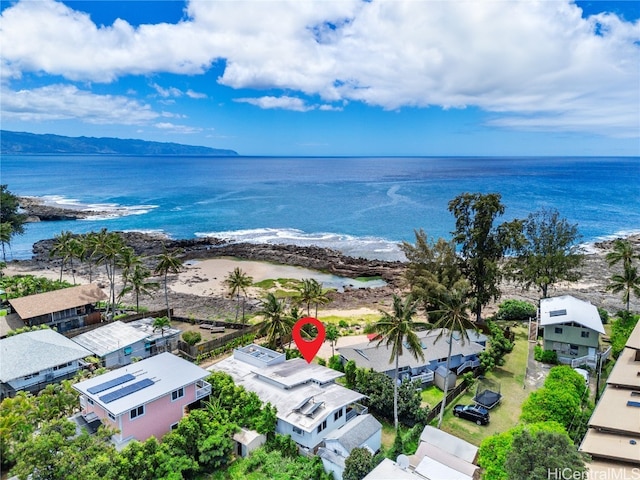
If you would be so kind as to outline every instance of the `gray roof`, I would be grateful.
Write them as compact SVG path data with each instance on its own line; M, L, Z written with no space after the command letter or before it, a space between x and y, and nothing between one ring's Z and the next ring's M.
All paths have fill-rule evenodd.
M208 371L192 363L170 353L166 352L156 356L148 358L121 368L113 370L104 374L75 384L74 388L112 414L117 416L135 407L152 401L182 387L192 384L209 376ZM100 398L125 386L131 382L115 386L95 394L89 393L88 389L125 375L134 374L136 382L145 379L149 379L153 381L152 385L110 402L106 403Z
M45 329L22 333L9 337L0 340L0 381L4 383L28 375L59 365L78 360L91 355L91 352L62 335L50 329Z
M382 428L381 423L370 414L361 415L344 425L334 431L325 438L325 441L336 440L344 447L346 451L350 453L353 449L361 446L369 438Z
M120 321L115 321L72 338L73 341L89 350L99 357L102 357L108 354L123 348L134 344L148 337L147 333Z
M382 343L378 346L379 340L372 341L337 349L340 355L348 360L354 360L359 367L371 368L379 372L386 372L396 367L391 357L391 348ZM422 352L425 358L416 360L407 348L403 348L403 353L399 358L399 367L405 367L418 368L427 364L431 361L447 357L449 346L447 333L438 339L441 329L417 332L423 347ZM465 356L479 353L484 350L483 346L471 341L465 340L463 345L459 332L454 332L452 351L453 356L461 354Z
M132 321L126 324L146 334L146 340L151 341L163 338L168 339L176 336L180 334L182 330L171 327L166 327L162 330L153 326L155 318L149 317Z
M478 447L466 441L448 433L431 426L426 425L420 437L420 441L429 443L435 445L440 449L466 461L470 463L474 463L478 452Z
M361 400L365 396L332 382L324 385L319 384L342 374L316 364L309 364L299 357L278 364L260 368L234 357L229 357L211 366L209 370L221 371L229 374L237 385L242 386L247 390L256 393L263 402L269 402L277 408L277 416L282 420L310 432L331 413L340 408ZM321 404L312 416L306 415L305 410L316 404ZM306 408L299 408L304 403ZM302 379L306 383L299 383Z
M540 325L543 327L550 325L554 325L574 322L604 335L605 331L600 316L596 307L589 302L581 300L569 295L540 299Z

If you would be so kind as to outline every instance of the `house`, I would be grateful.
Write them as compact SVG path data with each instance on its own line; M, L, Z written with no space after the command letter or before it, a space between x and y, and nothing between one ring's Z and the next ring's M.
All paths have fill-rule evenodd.
M594 472L594 479L603 470L615 473L614 468L618 470L617 478L632 478L631 474L625 477L619 473L626 467L629 473L633 470L640 473L640 321L632 332L622 352L618 358L607 380L606 386L596 406L588 423L588 430L578 450L590 455L594 461L588 467Z
M309 364L301 358L287 360L285 355L255 344L251 344L234 350L233 355L213 365L208 369L225 372L231 376L236 384L256 394L263 402L272 404L277 410L276 434L290 435L303 449L315 452L325 438L337 429L355 419L358 415L367 413L367 409L357 402L365 396L337 384L334 381L345 374L314 363Z
M322 460L325 470L332 473L335 480L342 480L342 476L344 472L346 459L354 448L367 448L373 455L379 451L381 444L382 425L370 414L365 414L357 417L350 422L335 430L324 438L324 446L318 449L317 454Z
M91 354L91 352L51 329L42 329L23 333L0 339L0 398L13 397L17 391L24 390L35 393L50 384L73 377L84 365L83 359Z
M171 327L165 327L161 329L154 327L155 318L148 317L128 322L128 325L147 334L146 340L149 344L150 350L150 355L153 355L167 351L171 352L177 348L177 342L182 331L179 329Z
M204 380L209 376L209 372L192 363L170 353L166 352L75 384L74 387L80 394L81 415L86 422L91 423L97 419L107 426L114 428L118 431L112 438L117 448L121 448L133 440L143 441L152 436L160 438L174 427L184 415L186 410L211 394L211 385Z
M547 298L540 300L540 326L543 330L544 350L552 350L556 352L560 362L574 367L585 365L595 368L599 349L599 335L605 333L597 308L589 302L581 300L569 295Z
M400 455L396 462L386 459L369 473L363 480L385 480L390 479L405 480L423 480L427 479L440 480L478 480L480 476L480 469L475 463L477 459L478 447L448 433L427 425L423 430L418 447L415 454L410 456Z
M417 359L405 348L399 358L399 377L427 384L434 383L434 373L440 365L445 368L449 349L448 336L446 332L438 338L442 329L429 330L417 332L422 348L424 359ZM390 361L391 349L383 343L379 345L379 340L375 339L371 341L337 349L344 363L353 359L358 367L369 368L388 375L393 378L395 374L395 361ZM450 368L457 375L470 368L475 368L480 364L478 355L486 348L470 339L463 339L458 332L454 332Z
M233 435L233 439L236 444L236 455L243 458L248 456L255 450L266 443L266 436L253 430L249 430L244 428L240 428L241 430Z
M108 368L112 368L130 364L134 358L139 359L149 357L160 351L171 350L171 346L176 344L180 330L173 328L166 329L163 334L158 330L154 331L152 324L154 319L142 319L128 323L120 321L113 322L73 337L73 341L91 351L93 355L101 359L102 365Z
M95 284L88 284L71 287L49 292L26 296L9 300L10 305L24 323L29 326L45 324L61 333L70 330L101 321L101 314L96 308L96 304L101 301L107 300L106 294Z
M116 321L73 337L71 340L84 347L101 360L102 365L108 368L112 368L125 365L130 364L133 358L146 358L150 356L150 345L147 341L147 334L121 321Z

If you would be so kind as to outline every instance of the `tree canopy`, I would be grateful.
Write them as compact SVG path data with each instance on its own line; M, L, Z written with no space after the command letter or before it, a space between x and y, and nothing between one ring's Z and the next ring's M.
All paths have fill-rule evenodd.
M462 269L471 286L471 295L474 300L472 310L476 315L476 322L482 322L482 307L500 296L499 285L501 275L498 262L503 256L504 249L497 228L494 224L496 219L504 213L505 208L501 201L501 195L497 193L482 194L478 193L463 193L449 202L449 210L454 216L456 220L453 238L456 244L460 246L461 252Z
M506 263L505 268L507 276L519 282L528 290L533 285L539 290L543 298L547 297L549 287L561 281L577 281L581 276L577 269L582 265L584 258L580 252L578 244L580 237L577 226L562 218L556 209L545 209L532 213L524 220L514 220L500 226L502 241L508 248L512 255Z

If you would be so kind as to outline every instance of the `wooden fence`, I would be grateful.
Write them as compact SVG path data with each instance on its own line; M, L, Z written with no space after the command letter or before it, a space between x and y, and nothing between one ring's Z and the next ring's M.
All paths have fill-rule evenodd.
M467 382L463 380L458 386L448 392L446 402L447 405L460 395L467 390L469 386ZM427 415L426 424L430 423L434 419L438 416L442 407L442 400L432 408Z
M260 325L252 325L230 324L235 331L215 339L192 346L181 340L178 341L177 346L181 354L194 361L199 355L203 355L223 346L242 336L256 333L260 327ZM221 324L226 322L217 322Z

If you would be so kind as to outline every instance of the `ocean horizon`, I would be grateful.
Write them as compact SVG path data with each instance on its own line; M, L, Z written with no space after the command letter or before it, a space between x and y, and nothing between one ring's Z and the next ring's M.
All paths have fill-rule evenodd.
M1 180L14 195L36 197L50 204L108 213L83 220L27 223L24 235L14 237L6 259L30 259L34 243L68 230L77 234L101 229L160 233L176 240L210 236L234 242L277 243L333 248L351 256L385 260L403 259L398 243L415 240L414 230L423 228L430 238L450 238L455 220L448 210L448 201L465 192L500 193L506 210L498 222L521 218L542 208L556 208L569 222L577 224L584 244L640 232L640 157L248 157L53 155L2 155Z

